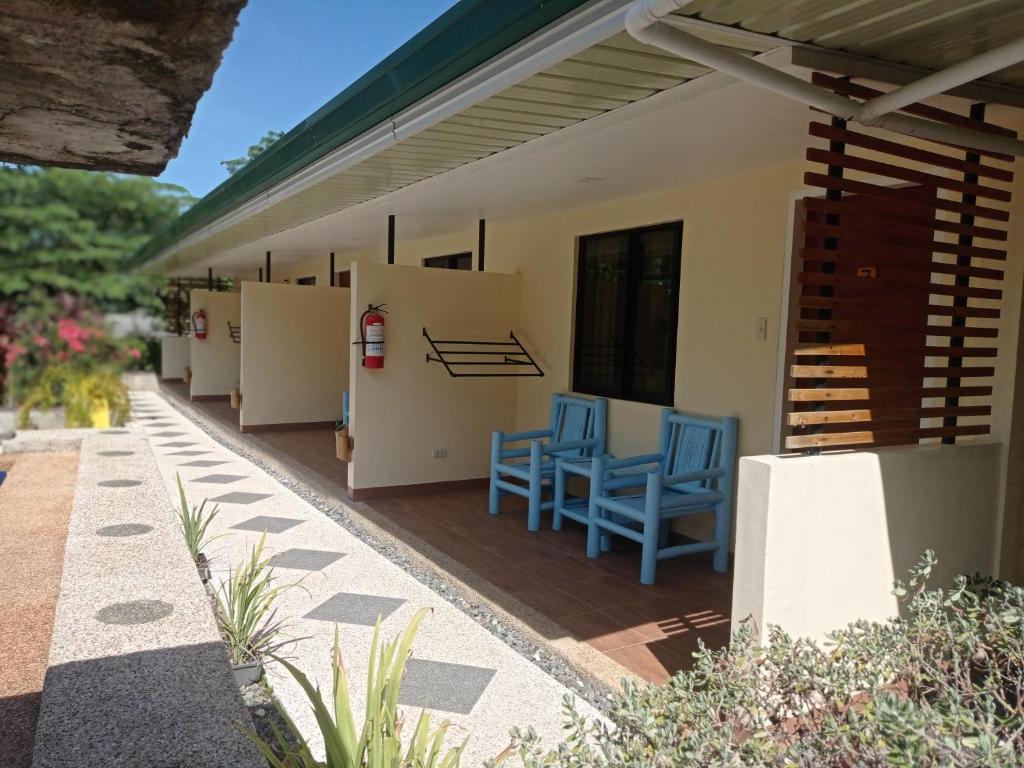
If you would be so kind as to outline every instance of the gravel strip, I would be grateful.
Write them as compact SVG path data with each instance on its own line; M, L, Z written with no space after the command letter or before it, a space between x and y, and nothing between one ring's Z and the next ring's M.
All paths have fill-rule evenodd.
M524 636L519 630L500 619L488 606L477 601L469 591L453 585L450 581L406 557L394 540L367 529L358 513L338 507L288 474L247 450L241 442L226 439L202 419L195 416L170 397L160 393L161 397L214 441L257 466L308 503L466 614L517 653L530 661L570 690L606 714L610 711L614 692L599 681L582 675L560 657Z

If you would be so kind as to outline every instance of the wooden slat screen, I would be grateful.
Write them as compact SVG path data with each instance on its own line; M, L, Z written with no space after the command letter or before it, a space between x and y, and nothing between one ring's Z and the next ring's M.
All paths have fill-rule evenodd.
M810 125L807 159L820 167L805 173L805 184L822 189L822 196L803 199L798 219L796 271L787 341L787 407L783 423L784 446L791 451L907 444L988 433L1000 308L1013 175L1012 157L920 140L855 125L815 112ZM1004 135L1016 134L984 121L984 105L974 105L968 117L926 105L909 105L904 111L927 119ZM817 72L814 83L862 101L881 92Z

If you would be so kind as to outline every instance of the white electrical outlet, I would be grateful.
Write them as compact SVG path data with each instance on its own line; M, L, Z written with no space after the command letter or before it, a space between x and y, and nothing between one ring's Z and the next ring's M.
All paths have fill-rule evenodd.
M447 448L432 448L432 458L447 458Z

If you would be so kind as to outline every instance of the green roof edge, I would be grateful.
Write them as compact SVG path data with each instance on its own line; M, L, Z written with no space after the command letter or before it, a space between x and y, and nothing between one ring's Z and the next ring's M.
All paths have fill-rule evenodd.
M369 130L474 69L590 0L462 0L292 129L260 155L203 197L177 220L154 236L131 257L130 266L136 269L151 260L167 248Z

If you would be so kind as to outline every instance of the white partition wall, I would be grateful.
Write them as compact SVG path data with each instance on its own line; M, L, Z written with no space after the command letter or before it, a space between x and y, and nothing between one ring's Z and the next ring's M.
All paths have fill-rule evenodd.
M348 387L351 340L349 330L350 289L344 288L302 286L270 283L246 282L241 285L241 316L243 329L241 363L241 429L245 431L276 425L330 425L342 416L342 394Z
M228 398L231 389L238 385L240 374L240 346L231 339L228 323L237 324L241 322L240 293L214 292L203 290L191 290L190 295L190 309L193 314L202 309L206 311L208 332L206 339L197 339L194 333L190 340L189 353L192 376L190 395L192 399L213 399Z
M488 476L490 434L493 429L511 430L515 419L517 378L451 378L441 364L425 362L430 348L421 330L425 327L438 339L507 340L510 331L517 330L521 283L517 275L364 263L353 264L352 337L357 338L359 317L369 304L386 304L385 359L383 370L362 368L358 346L353 349L351 364L351 424L355 447L349 469L349 487L354 498L369 498L394 492L405 486L480 480Z
M184 336L165 336L160 338L161 346L161 376L162 380L177 381L183 380L185 367L189 366L190 343L190 337Z

